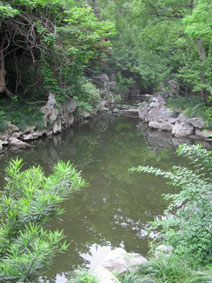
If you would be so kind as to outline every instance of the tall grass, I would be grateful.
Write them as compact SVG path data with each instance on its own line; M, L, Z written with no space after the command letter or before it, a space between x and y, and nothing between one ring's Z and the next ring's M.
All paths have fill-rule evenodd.
M153 258L139 267L138 271L134 273L129 273L119 278L122 283L207 283L212 282L212 269L206 270L202 270L196 271L192 270L188 263L185 259L176 256L167 257Z

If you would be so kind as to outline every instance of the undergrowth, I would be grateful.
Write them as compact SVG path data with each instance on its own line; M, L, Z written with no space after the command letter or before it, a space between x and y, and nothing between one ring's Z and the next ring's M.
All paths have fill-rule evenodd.
M24 130L27 126L34 126L40 129L44 128L44 123L43 121L42 114L39 110L41 106L45 103L41 104L26 104L25 102L21 101L13 101L6 99L1 99L0 102L0 131L4 132L7 128L7 121L9 121L13 124L17 126L20 130Z
M168 257L152 258L147 262L138 267L137 271L133 273L129 273L124 275L119 278L122 283L207 283L212 282L212 269L205 270L201 270L197 271L192 269L187 262L179 257L172 256Z
M89 273L89 271L85 269L80 269L78 270L77 270L73 272L71 277L68 281L68 283L98 283L98 282L95 278L93 274Z
M192 169L180 166L173 166L170 171L164 171L158 168L146 166L140 166L136 168L132 168L131 171L154 174L156 176L161 176L169 182L166 182L170 185L181 188L179 193L165 195L165 198L170 200L171 202L161 219L157 219L151 223L152 229L157 234L153 242L157 245L159 243L173 245L175 254L179 256L185 256L189 259L190 264L194 266L211 264L212 260L212 239L211 235L212 219L211 210L212 212L212 184L211 179L212 171L212 153L204 149L199 145L187 146L189 145L181 145L178 150L178 154L188 158L190 160Z
M208 128L212 129L212 107L206 105L202 97L198 96L188 96L190 97L185 97L169 98L167 101L167 106L173 109L177 109L183 111L184 111L185 116L189 118L196 117L201 117L205 122L205 127Z

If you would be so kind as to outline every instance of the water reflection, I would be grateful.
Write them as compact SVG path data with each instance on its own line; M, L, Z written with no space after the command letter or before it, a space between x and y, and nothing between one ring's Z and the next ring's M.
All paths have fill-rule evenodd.
M131 174L127 169L140 165L152 165L168 170L174 164L182 165L185 160L176 157L175 150L177 145L180 141L172 138L169 134L148 130L145 124L141 123L137 119L107 115L97 118L90 122L74 129L68 130L64 133L50 138L37 141L32 144L32 148L16 152L7 152L0 157L1 176L0 181L3 187L3 171L9 159L19 157L24 158L25 168L31 165L41 165L47 175L51 172L55 163L59 160L70 161L75 164L90 185L88 188L75 193L63 205L66 212L58 219L54 219L45 226L50 229L64 229L70 247L66 253L58 255L50 271L46 273L44 277L40 278L40 282L66 282L71 271L79 267L85 266L92 268L111 248L123 247L129 252L138 252L145 256L148 251L147 222L153 220L154 216L159 216L167 205L160 194L175 191L165 184L164 180L149 175ZM194 142L189 139L185 142Z

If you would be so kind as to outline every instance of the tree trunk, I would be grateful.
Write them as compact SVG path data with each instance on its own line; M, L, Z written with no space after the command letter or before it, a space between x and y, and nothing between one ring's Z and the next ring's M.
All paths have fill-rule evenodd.
M202 43L201 38L198 38L197 40L199 52L201 57L203 61L206 61L207 59L205 51Z
M5 76L5 71L4 56L3 47L1 47L0 52L0 94L3 94L4 93L11 98L13 96L11 92L7 89L6 85Z
M207 59L207 57L202 43L201 38L198 38L197 41L199 53L203 62L205 62ZM201 92L205 102L208 106L209 102L209 100L208 95L210 92L211 97L212 96L212 92L210 89L209 93L208 92L206 89L203 89ZM202 81L205 85L206 84L206 80L204 74L202 76Z
M0 52L0 94L4 92L6 87L5 78L5 73L4 60L4 56L3 49L1 49Z

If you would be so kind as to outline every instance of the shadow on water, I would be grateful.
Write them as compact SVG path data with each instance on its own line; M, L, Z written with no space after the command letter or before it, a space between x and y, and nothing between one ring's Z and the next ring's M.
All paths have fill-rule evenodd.
M15 153L7 152L0 157L1 175L0 183L3 187L3 169L6 165L7 160L18 156L24 159L26 166L41 164L47 174L51 172L55 163L59 160L70 161L75 164L78 170L82 170L82 175L90 185L86 188L72 195L63 205L66 212L58 219L54 219L46 225L48 229L63 229L67 236L66 241L71 244L66 253L57 256L53 265L39 282L66 282L70 271L83 266L93 268L111 248L122 247L129 252L137 252L145 256L148 250L147 223L156 216L160 216L167 205L161 195L164 193L173 192L174 189L165 184L164 180L148 175L132 174L127 170L131 167L141 165L150 165L169 170L173 164L183 165L184 160L177 157L175 153L176 147L180 141L172 138L169 134L161 133L147 129L145 125L137 119L108 115L98 117L75 129L71 129L62 134L48 139L37 141L32 148Z

